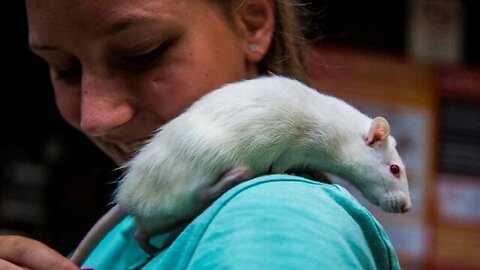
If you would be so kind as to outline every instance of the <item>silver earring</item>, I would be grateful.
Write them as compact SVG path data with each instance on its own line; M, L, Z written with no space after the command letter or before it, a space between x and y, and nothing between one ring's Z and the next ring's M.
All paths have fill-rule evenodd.
M259 50L257 45L252 43L248 44L248 49L252 52L258 52Z

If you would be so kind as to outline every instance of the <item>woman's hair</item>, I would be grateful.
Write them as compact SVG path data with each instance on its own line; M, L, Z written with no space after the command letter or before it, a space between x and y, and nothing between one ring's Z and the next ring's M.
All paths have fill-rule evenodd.
M305 22L306 12L303 8L303 5L296 0L274 0L275 18L275 25L272 43L267 53L258 66L260 75L272 73L274 74L287 76L307 83L307 77L305 71L303 55L306 42L305 40L306 20ZM228 18L243 2L243 0L213 0L223 8Z

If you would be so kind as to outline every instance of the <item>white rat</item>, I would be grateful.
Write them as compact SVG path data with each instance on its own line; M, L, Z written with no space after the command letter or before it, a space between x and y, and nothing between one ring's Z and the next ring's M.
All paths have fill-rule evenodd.
M353 184L372 203L389 212L407 212L411 206L405 167L395 148L395 139L390 135L388 122L382 117L372 119L340 99L325 95L293 79L277 76L269 76L229 84L206 95L197 101L185 112L161 127L132 160L125 165L126 172L116 191L116 203L135 219L136 225L148 236L162 231L177 222L196 215L207 206L208 202L199 196L200 191L214 185L221 175L230 169L243 166L249 168L253 176L269 173L283 173L290 170L310 168L337 175ZM118 206L112 211L118 211Z

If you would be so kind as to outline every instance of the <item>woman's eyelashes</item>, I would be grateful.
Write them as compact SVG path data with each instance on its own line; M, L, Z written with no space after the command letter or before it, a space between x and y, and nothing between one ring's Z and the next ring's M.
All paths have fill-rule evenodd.
M130 69L147 68L154 64L158 63L164 56L166 52L172 45L174 41L166 41L157 46L150 50L136 54L123 56L121 60L122 63L126 69Z
M81 72L81 69L80 64L75 64L74 66L61 70L57 71L57 76L60 78L69 78L78 76Z
M82 72L82 68L80 63L76 63L66 68L57 69L53 68L51 69L54 75L54 79L73 83L73 82L77 82L80 80Z

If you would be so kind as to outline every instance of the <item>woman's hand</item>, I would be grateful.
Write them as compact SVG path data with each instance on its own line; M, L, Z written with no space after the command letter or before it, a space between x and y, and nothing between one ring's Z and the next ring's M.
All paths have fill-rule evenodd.
M6 235L4 236L0 236L0 270L7 270L27 269L38 270L79 270L79 267L69 260L54 250L40 242L35 240L19 236Z

